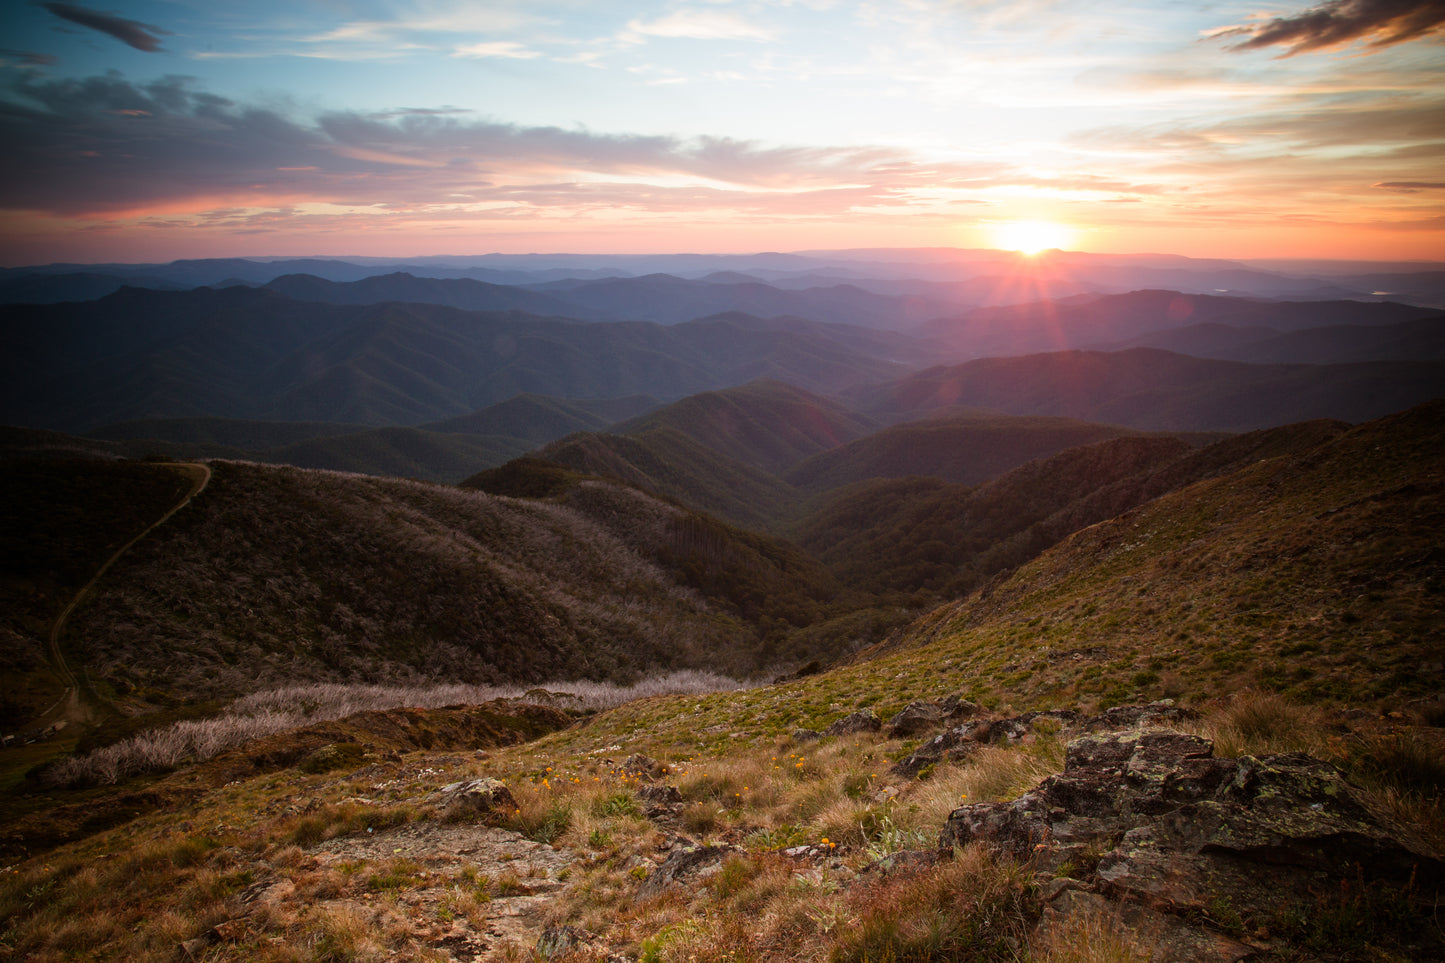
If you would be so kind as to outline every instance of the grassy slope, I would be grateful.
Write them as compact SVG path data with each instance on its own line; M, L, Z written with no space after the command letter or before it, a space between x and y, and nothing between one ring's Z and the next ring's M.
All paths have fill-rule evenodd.
M113 959L161 957L218 922L240 915L244 927L209 950L215 960L304 958L305 953L387 952L404 959L429 959L426 934L346 910L347 900L435 915L439 906L481 928L499 894L439 860L422 865L378 858L336 866L315 858L319 839L366 840L373 826L398 838L442 830L448 822L427 800L427 792L465 775L502 775L518 790L519 810L509 826L570 847L570 876L548 919L570 922L632 957L649 945L660 959L722 959L735 948L764 958L869 959L850 920L909 922L916 902L925 921L983 917L969 902L946 904L944 917L928 916L934 892L1018 894L1022 879L1007 867L956 859L946 874L921 873L915 890L867 874L841 891L825 869L821 883L765 850L783 843L841 842L836 872L866 864L870 848L927 845L956 801L1010 798L1059 766L1058 743L985 751L968 763L941 766L927 781L894 779L885 770L910 744L865 737L797 745L786 736L796 726L820 727L863 705L885 715L913 699L962 691L995 706L1111 702L1175 693L1191 701L1259 685L1350 707L1405 711L1419 694L1439 692L1438 640L1441 632L1445 479L1439 446L1445 406L1436 405L1342 432L1317 425L1318 441L1302 453L1278 437L1250 441L1263 458L1078 533L982 595L943 607L869 660L791 683L746 692L640 700L528 745L476 758L415 753L392 764L368 754L361 769L324 776L289 770L242 780L205 795L148 807L130 824L22 866L0 893L16 917L5 938L25 950ZM668 779L683 790L683 829L696 838L732 841L745 850L716 876L677 896L639 904L635 889L661 836L639 813L615 761L640 750L679 767ZM279 884L297 896L295 912L252 911L239 892ZM1306 715L1274 712L1275 743L1234 745L1237 752L1288 749ZM1027 901L993 906L987 917L1029 929ZM1134 959L1102 955L1039 954L1037 961Z
M1445 672L1439 660L1445 565L1437 544L1445 525L1445 463L1437 441L1445 427L1445 404L1436 403L1352 429L1305 452L1269 458L1233 473L1198 483L1072 536L986 593L938 610L901 645L924 647L885 658L908 664L949 661L960 685L980 694L1033 704L1175 695L1197 700L1251 686L1269 687L1299 699L1394 708L1441 690Z
M1235 436L1198 449L1173 436L1128 436L1072 448L1051 457L1037 459L974 488L927 478L890 479L862 483L822 497L819 506L786 532L801 545L818 555L846 585L870 591L911 592L920 590L963 596L997 573L1015 567L1076 530L1110 518L1169 491L1265 458L1305 450L1347 428L1339 422L1312 422Z

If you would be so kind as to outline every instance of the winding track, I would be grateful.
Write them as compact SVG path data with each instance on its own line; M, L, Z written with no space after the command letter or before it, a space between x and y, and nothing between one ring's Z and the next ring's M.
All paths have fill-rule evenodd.
M94 709L81 701L79 681L66 662L59 642L68 619L74 610L115 562L127 551L183 508L208 485L212 474L210 467L203 463L175 463L161 463L157 467L175 470L190 477L192 482L190 490L164 515L113 553L88 582L80 588L54 621L49 632L47 651L52 666L68 689L60 700L43 714L36 725L44 728L61 721L86 721L94 717Z

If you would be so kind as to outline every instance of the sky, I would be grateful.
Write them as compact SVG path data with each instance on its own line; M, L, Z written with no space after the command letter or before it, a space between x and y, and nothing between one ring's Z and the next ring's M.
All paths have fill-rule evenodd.
M871 247L1038 247L1237 258L1445 259L1445 1L1369 0L1210 2L1047 0L311 0L98 0L94 3L9 0L0 16L0 265L231 256L480 254L494 252L743 252Z

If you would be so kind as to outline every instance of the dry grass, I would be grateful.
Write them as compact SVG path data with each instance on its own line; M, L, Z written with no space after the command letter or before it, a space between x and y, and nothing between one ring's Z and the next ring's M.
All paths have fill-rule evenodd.
M1420 845L1437 854L1445 854L1445 812L1440 803L1445 784L1445 735L1430 727L1404 727L1365 719L1360 730L1348 729L1320 707L1297 704L1277 694L1249 691L1238 695L1187 727L1214 742L1216 756L1264 755L1300 751L1333 763L1364 790L1367 804L1378 815L1405 829Z
M1046 730L1018 745L984 747L962 762L940 764L922 781L892 776L888 766L908 747L875 734L796 743L788 737L728 739L714 755L685 755L640 727L625 749L606 716L588 726L525 745L445 763L419 752L393 801L361 804L364 779L272 773L224 789L188 818L194 827L239 826L239 831L176 830L179 816L97 838L94 851L127 851L124 857L100 861L71 849L0 877L0 947L23 958L159 959L231 914L246 913L247 941L213 947L214 960L427 959L435 952L414 931L419 900L443 917L482 930L496 903L529 883L517 875L443 871L398 857L326 862L313 849L324 840L364 833L368 826L477 819L444 811L421 797L446 782L483 774L505 779L518 804L500 824L572 852L575 859L546 911L548 923L572 925L593 935L598 949L562 959L603 959L612 951L654 962L763 960L802 963L922 960L1034 960L1038 963L1130 963L1147 957L1149 948L1100 920L1078 920L1054 942L1028 945L1038 907L1026 869L970 848L927 870L880 872L868 867L899 850L934 849L947 814L962 803L1014 798L1062 767L1064 736ZM1221 743L1221 754L1319 747L1342 765L1381 780L1371 791L1415 827L1438 798L1435 744L1411 729L1366 736L1345 732L1323 715L1271 695L1247 695L1221 706L1191 726ZM635 751L650 751L669 768L659 780L680 789L682 829L701 842L732 844L737 849L710 878L641 903L636 891L667 851L666 833L643 815L639 778L622 770L621 760ZM289 888L287 898L237 907L233 896L257 878ZM831 859L795 861L779 851L800 844L823 845ZM296 797L299 778L317 803L304 813L275 809ZM647 712L677 711L690 703L661 699L642 707ZM740 708L757 704L750 693L733 697Z
M1214 741L1216 755L1223 757L1256 756L1301 751L1324 758L1335 756L1339 735L1338 730L1330 727L1327 715L1318 707L1299 704L1275 693L1250 690L1236 695L1217 710L1201 718L1191 729L1196 733Z
M1142 937L1114 914L1077 912L1060 921L1042 927L1031 948L1030 959L1035 963L1151 963L1156 957L1150 949L1142 945Z

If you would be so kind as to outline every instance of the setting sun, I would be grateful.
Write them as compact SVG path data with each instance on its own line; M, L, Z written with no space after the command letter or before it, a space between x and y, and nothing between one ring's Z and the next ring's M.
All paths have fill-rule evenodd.
M1056 223L1039 221L1019 221L997 224L992 229L993 242L1000 249L1017 251L1026 255L1033 255L1047 249L1062 248L1071 240L1073 233L1072 229Z

